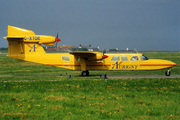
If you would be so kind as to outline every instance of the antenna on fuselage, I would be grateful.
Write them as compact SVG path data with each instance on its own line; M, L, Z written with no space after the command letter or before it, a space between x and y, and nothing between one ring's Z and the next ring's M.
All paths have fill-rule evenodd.
M103 52L103 56L101 57L104 57L105 52L106 54L106 49L104 49ZM104 66L105 60L103 58L103 68ZM106 56L106 55L105 54L105 56Z
M103 57L105 52L106 54L106 49L104 49L103 52Z
M137 54L139 52L134 48Z

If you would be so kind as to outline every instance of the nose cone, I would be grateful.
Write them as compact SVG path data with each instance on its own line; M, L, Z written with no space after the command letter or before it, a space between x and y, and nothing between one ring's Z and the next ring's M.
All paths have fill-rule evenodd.
M57 42L61 41L59 38L55 38L56 43Z
M174 66L172 67L177 66L177 64L173 62L171 62L171 65Z
M162 65L172 67L177 66L177 64L171 61L165 60L163 60L162 63Z
M166 60L154 59L148 59L150 60L143 61L140 65L142 69L154 70L163 69L171 68L177 65L177 64L171 61Z
M107 55L103 55L102 58L104 59L108 57Z

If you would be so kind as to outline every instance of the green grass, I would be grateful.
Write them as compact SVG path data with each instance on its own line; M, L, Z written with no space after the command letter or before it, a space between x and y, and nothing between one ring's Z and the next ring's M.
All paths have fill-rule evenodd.
M158 79L135 79L131 80L129 79L125 80L121 79L116 80L108 79L106 81L98 76L80 77L81 71L74 71L32 63L24 61L20 61L7 57L4 55L0 55L0 75L33 75L29 77L29 76L0 77L0 119L62 119L66 120L73 119L90 119L88 120L97 119L123 119L128 120L132 119L137 120L141 119L145 120L149 119L158 120L166 119L173 120L180 119L180 78ZM164 75L165 70L161 70L157 71L90 71L90 74L96 75L105 74L112 75L121 74L160 74ZM146 53L144 54L150 58L154 58L170 60L178 64L180 63L180 53L176 52L170 52L154 53ZM58 75L62 74L66 76L66 72L69 75L77 75L70 78L67 76L59 77L61 76L32 76L35 75ZM178 65L171 70L171 74L179 74L180 69ZM9 82L14 81L16 82Z
M85 81L73 80L68 79L61 81L52 81L30 82L19 82L5 83L1 82L0 89L0 113L1 119L17 119L21 118L30 119L72 119L180 119L180 101L179 103L180 95L180 79L145 79L123 80L108 80L106 83L103 79L83 80Z

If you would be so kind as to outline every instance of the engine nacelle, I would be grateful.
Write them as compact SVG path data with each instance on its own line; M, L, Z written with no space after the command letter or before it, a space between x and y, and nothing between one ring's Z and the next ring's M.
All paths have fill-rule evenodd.
M102 60L108 57L107 55L103 55L102 53L96 53L96 55L88 58L88 61L97 61Z
M25 36L24 38L24 42L35 42L41 44L50 45L54 45L54 42L56 42L56 38L52 36L42 35L35 35L33 36Z

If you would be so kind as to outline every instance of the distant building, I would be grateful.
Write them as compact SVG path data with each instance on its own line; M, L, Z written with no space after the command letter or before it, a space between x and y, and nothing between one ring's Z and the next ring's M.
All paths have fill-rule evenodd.
M116 49L109 49L109 51L124 51L122 52L129 51L134 51L129 49L130 48L122 49L114 48Z
M91 44L88 46L82 46L80 43L79 48L87 48L89 52L90 51L99 51L99 46L96 48L91 48Z
M71 48L75 46L71 45L59 45L61 46L57 46L57 48L52 47L48 47L47 50L50 51L71 51Z
M87 46L82 46L80 43L79 47L78 47L71 45L60 45L56 47L58 48L52 47L47 47L47 50L50 51L83 51L81 50L85 51L81 48L84 48L86 52L87 51L99 51L99 46L96 48L91 48L91 45Z
M47 47L46 50L51 51L56 51L57 48Z
M57 47L57 51L71 51L71 48L75 46L72 45L61 45Z

